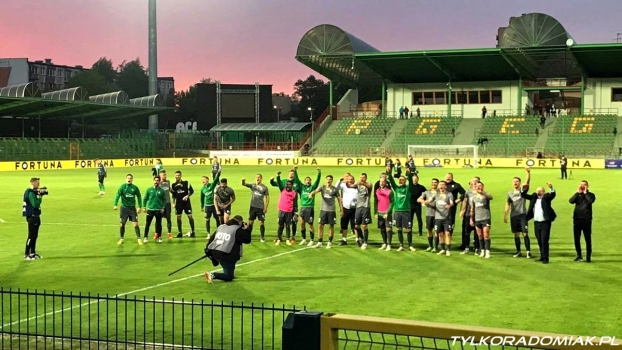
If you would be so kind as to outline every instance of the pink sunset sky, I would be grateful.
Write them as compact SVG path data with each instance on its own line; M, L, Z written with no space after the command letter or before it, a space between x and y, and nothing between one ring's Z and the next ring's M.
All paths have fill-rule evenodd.
M497 28L508 24L509 17L531 12L547 13L559 20L578 43L613 42L622 30L619 15L622 11L622 0L603 0L588 2L581 0L512 1L500 0L479 0L475 1L453 0L320 0L302 1L280 0L158 0L158 76L174 76L177 90L186 89L204 77L211 77L226 83L273 84L273 91L291 93L296 80L315 73L294 59L297 45L306 31L319 24L334 24L356 36L382 51L397 51L447 48L494 47ZM139 57L146 67L148 62L147 26L148 22L147 0L1 0L0 5L0 57L26 57L33 61L51 57L56 64L91 66L99 57L108 57L116 64Z

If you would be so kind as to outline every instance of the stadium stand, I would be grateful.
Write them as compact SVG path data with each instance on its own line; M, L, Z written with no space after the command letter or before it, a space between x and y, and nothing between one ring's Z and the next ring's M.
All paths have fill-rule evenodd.
M534 116L509 116L507 117L498 116L494 117L487 117L485 120L481 130L476 134L472 142L475 146L479 143L481 139L487 139L487 142L480 146L480 154L484 153L488 156L517 156L524 155L525 151L534 147L537 139L536 128L540 133L539 118Z
M338 121L333 129L328 131L318 142L315 146L315 154L339 156L342 155L361 155L361 153L373 148L379 148L385 139L385 131L388 132L393 126L396 120L392 118L383 118L375 117L371 118L342 119Z
M568 156L581 157L604 156L610 154L613 149L615 137L613 131L618 122L618 117L614 115L596 115L592 116L569 116L559 117L552 133L549 137L544 150L548 153L564 154Z
M454 137L454 132L457 130L462 118L454 117L425 117L421 118L414 118L408 120L403 130L397 134L387 149L388 154L404 155L409 145L450 145Z

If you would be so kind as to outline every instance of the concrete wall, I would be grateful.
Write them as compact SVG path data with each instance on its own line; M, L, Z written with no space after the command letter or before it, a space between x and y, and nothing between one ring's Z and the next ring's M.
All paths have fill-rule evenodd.
M349 89L346 93L342 98L337 104L339 113L349 112L355 110L358 106L358 90L354 89Z
M520 103L518 103L518 81L497 81L493 82L472 82L452 83L452 92L463 92L483 90L500 90L502 94L502 103L474 104L457 104L455 98L452 98L452 115L467 118L480 118L482 109L485 105L490 116L495 109L498 115L517 115L519 106L523 109L526 102L527 104L527 93L523 92ZM401 106L407 106L411 112L419 108L422 116L442 116L447 114L447 104L431 105L415 105L413 99L413 92L448 91L447 83L436 83L432 84L390 84L387 88L387 117L394 117L399 116L399 110Z
M620 115L622 112L622 102L612 102L612 88L622 88L622 79L609 78L607 79L587 79L586 89L584 94L585 98L584 108L585 106L585 113L610 114L615 114Z
M11 71L8 82L7 86L12 86L17 85L24 84L29 82L29 66L27 58L13 58L11 59L0 59L0 67L10 67Z

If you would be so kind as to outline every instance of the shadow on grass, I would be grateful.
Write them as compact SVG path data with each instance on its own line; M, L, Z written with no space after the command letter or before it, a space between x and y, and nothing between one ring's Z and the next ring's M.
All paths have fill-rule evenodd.
M254 277L245 277L247 276L238 277L236 276L235 280L246 281L269 282L279 282L294 281L321 280L340 279L348 276L338 275L334 275L332 276L281 276Z

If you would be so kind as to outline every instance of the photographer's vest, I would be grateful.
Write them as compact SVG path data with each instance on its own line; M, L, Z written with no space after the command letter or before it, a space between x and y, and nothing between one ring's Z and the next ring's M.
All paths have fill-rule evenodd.
M222 225L218 227L214 240L207 246L209 250L219 251L227 254L231 253L232 250L236 243L236 232L240 226L238 225L234 225L230 226L226 225ZM242 246L240 246L240 258L242 255Z
M214 174L218 173L218 172L220 168L220 163L218 162L214 162L212 166L212 173Z
M29 199L29 195L31 194L36 195L36 194L33 189L29 188L24 192L23 201L23 211L22 215L25 217L38 216L42 213L40 208L34 208L31 204Z

